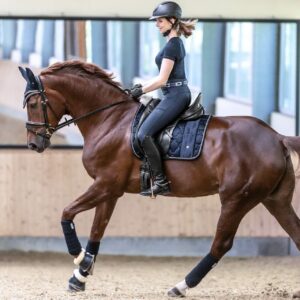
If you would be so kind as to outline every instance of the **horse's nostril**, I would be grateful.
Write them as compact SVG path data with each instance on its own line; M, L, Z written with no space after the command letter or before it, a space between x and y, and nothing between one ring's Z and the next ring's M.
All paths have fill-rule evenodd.
M32 150L37 150L37 148L36 144L32 143L29 143L28 146L29 149Z

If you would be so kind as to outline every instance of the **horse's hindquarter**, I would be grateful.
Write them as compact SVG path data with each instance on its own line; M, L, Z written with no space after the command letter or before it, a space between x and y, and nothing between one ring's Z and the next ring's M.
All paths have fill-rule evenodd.
M266 193L274 188L283 173L285 169L285 159L281 142L276 132L263 122L253 117L213 117L210 122L207 129L206 136L201 156L197 159L193 161L168 161L166 164L168 178L172 181L171 186L172 193L176 196L189 197L200 196L218 193L234 193L240 190L250 192L250 191L257 192L261 190Z

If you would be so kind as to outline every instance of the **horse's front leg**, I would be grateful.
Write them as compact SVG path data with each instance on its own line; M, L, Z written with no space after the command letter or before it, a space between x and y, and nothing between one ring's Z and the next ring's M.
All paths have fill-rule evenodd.
M114 210L117 199L100 203L96 208L95 216L94 219L90 235L90 237L85 249L82 249L78 257L74 259L74 264L78 265L78 269L75 269L73 275L69 281L69 291L82 291L85 289L85 285L88 275L93 275L94 264L99 250L100 242L104 234L107 225Z
M112 190L107 188L108 185L104 185L99 182L95 181L95 183L90 187L86 193L81 196L64 209L61 222L65 238L69 253L75 257L74 263L80 267L75 270L73 275L69 281L69 289L73 291L81 291L85 289L85 283L88 275L92 273L95 259L99 249L100 241L111 216L117 200L122 194L117 192L117 189ZM83 249L77 236L73 220L78 213L90 209L96 207L96 210L94 220L91 231L90 238L85 249Z

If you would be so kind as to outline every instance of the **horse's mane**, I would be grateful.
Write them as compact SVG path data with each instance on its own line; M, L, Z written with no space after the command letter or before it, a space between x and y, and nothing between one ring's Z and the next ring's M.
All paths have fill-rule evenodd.
M41 75L53 74L58 72L69 73L80 76L85 78L94 79L101 79L107 83L119 89L121 88L121 84L113 80L114 76L113 73L108 73L99 67L94 64L88 63L82 61L76 60L71 60L73 61L59 62L54 64L49 67L41 72Z

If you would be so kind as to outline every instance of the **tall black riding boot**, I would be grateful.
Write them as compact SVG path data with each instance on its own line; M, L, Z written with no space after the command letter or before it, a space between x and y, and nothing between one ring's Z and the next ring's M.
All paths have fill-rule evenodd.
M169 183L163 171L161 156L159 150L156 145L154 139L150 136L146 136L142 144L143 149L149 163L153 172L154 180L152 187L152 190L151 188L147 190L141 192L141 195L148 196L161 194L160 195L168 194L170 192Z

